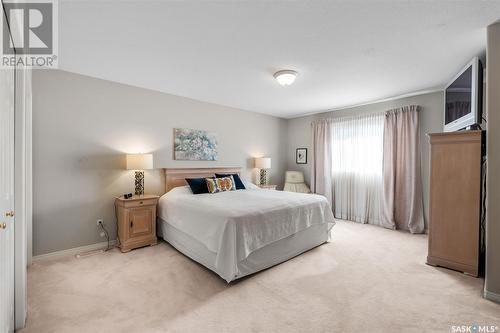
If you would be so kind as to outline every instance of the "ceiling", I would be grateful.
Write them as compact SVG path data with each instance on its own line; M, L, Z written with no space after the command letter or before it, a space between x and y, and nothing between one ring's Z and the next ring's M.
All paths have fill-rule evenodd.
M330 110L424 90L441 88L474 56L484 53L486 42L486 26L500 18L500 1L236 1L76 1L64 0L59 2L59 69L222 105L288 118L310 113ZM273 78L272 73L282 69L292 69L300 72L293 86L281 87Z

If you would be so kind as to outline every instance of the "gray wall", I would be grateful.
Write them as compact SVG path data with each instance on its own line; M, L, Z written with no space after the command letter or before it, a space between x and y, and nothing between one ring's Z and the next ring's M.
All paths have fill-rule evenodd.
M286 163L286 120L278 118L201 102L189 99L60 71L39 70L33 72L33 209L33 251L35 255L102 242L96 226L96 220L101 217L110 231L112 240L116 237L113 205L115 196L133 191L133 172L124 170L124 154L128 152L154 152L154 168L175 167L244 167L244 178L255 180L256 173L252 164L252 157L265 155L272 157L271 183L281 185ZM190 162L173 160L173 128L190 128L211 130L218 133L219 157L218 162ZM146 193L164 194L164 181L161 170L146 171L145 180Z
M486 270L485 293L486 297L500 302L500 195L500 177L499 173L500 167L500 77L500 23L488 27L487 32L487 99L488 121L487 139L488 159L487 200L486 255Z
M288 125L288 148L287 150L288 170L299 170L304 172L307 183L310 179L311 157L311 122L318 119L351 116L381 112L397 107L414 104L421 106L420 119L421 135L422 167L424 198L425 216L427 221L428 212L427 207L429 191L429 142L426 133L442 132L443 128L443 107L444 99L442 91L421 95L366 105L313 115L289 120ZM308 148L308 164L304 165L299 165L295 163L295 149L302 147Z

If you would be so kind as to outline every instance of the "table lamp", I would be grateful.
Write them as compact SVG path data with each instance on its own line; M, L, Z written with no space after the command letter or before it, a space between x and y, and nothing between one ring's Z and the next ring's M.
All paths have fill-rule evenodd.
M255 167L260 169L260 185L267 185L267 169L271 169L271 158L267 157L263 157L259 158L255 158Z
M144 170L149 169L153 169L153 154L126 154L126 168L129 170L135 170L135 195L144 195Z

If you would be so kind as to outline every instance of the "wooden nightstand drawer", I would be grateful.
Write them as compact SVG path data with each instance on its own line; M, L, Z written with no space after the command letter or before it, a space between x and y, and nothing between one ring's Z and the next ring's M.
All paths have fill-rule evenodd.
M135 196L129 199L120 198L116 198L115 203L117 211L118 235L122 252L127 252L135 248L150 245L154 245L157 243L156 232L156 207L158 200L158 196L147 195L143 196Z
M143 206L152 206L152 205L156 206L158 199L156 198L136 199L136 200L133 198L129 199L123 199L123 204L122 202L123 207L128 208L133 208Z

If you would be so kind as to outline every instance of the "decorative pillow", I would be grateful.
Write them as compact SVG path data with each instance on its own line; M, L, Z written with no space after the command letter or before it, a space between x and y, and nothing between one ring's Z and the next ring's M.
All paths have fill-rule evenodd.
M215 174L216 178L220 178L232 176L234 180L235 184L237 190L243 189L247 189L246 188L238 174L219 174L217 173Z
M206 178L187 178L185 179L192 191L194 195L195 194L209 193L208 189L207 184Z
M208 193L216 193L226 191L231 191L236 190L235 182L233 176L228 176L230 177L214 178L206 178L206 184L208 189Z

